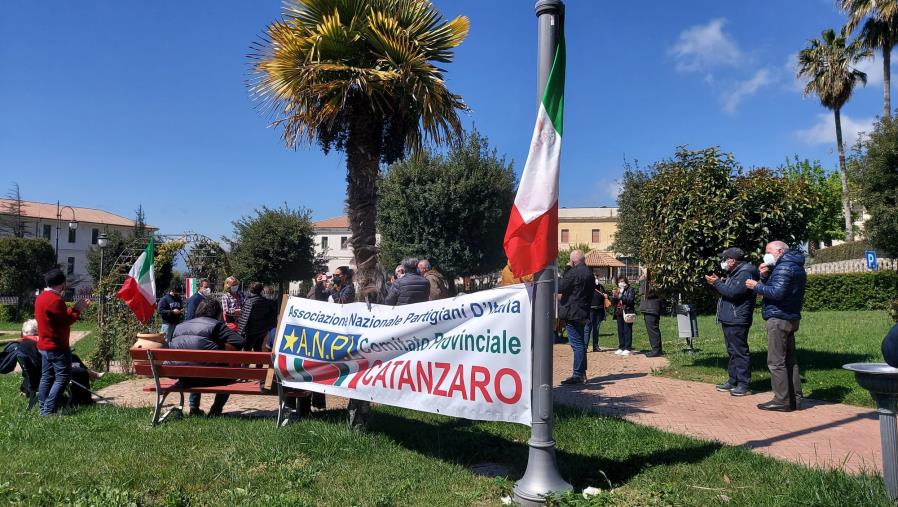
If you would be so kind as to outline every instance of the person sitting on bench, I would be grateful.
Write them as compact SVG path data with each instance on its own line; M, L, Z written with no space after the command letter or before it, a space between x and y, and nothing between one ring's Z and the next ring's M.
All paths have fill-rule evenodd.
M174 349L213 350L222 350L239 351L245 346L245 339L239 334L228 328L225 322L221 320L222 312L222 306L220 300L213 298L206 298L200 302L196 309L195 318L181 323L174 331L169 348ZM226 379L180 378L177 383L183 387L204 387L230 384L234 380ZM223 408L229 397L227 394L216 394L214 402L209 412L208 416L216 416L221 415ZM201 395L197 393L191 393L189 397L189 415L203 415L200 407ZM178 364L195 364L179 362Z

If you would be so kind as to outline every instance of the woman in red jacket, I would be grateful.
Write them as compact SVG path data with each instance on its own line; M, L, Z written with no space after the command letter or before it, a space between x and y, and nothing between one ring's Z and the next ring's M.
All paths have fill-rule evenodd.
M80 301L71 308L67 308L62 296L66 285L66 275L59 269L53 269L45 275L46 287L35 300L35 317L38 327L38 337L37 346L42 358L42 367L38 395L41 416L49 416L56 412L64 391L71 378L72 356L69 339L71 325L78 320L82 310L89 304L89 300Z

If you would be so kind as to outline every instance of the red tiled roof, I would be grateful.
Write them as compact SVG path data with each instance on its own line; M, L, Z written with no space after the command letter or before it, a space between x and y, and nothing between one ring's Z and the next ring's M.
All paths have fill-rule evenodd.
M585 255L585 264L589 267L625 267L625 264L614 257L611 253L606 251L593 250Z
M131 219L106 211L92 208L72 207L74 214L74 219L79 222L133 227L135 222ZM57 205L53 203L43 203L28 201L23 201L23 207L22 212L25 217L32 218L53 220L57 219ZM0 199L0 214L7 214L7 207L14 202L7 199ZM72 217L72 212L65 208L62 212L62 220L69 221ZM147 229L156 230L154 226L147 225Z
M333 228L340 228L347 229L350 227L348 217L344 215L342 216L326 219L315 222L312 224L314 229Z

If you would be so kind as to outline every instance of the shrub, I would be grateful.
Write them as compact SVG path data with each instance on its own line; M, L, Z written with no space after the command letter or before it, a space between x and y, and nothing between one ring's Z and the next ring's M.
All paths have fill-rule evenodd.
M898 297L898 272L892 271L881 271L869 273L832 274L809 275L803 308L807 311L832 310L888 310L893 301Z
M5 305L0 305L0 322L12 322L15 311L15 309L13 306Z
M872 249L872 247L867 241L856 241L844 243L839 245L818 250L814 254L812 258L814 263L824 263L858 259L863 259L865 256L865 251Z

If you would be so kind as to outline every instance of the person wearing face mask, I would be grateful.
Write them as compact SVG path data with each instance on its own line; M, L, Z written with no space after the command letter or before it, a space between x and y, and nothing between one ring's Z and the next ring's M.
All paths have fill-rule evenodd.
M729 376L726 382L715 387L719 392L728 392L735 397L750 394L749 385L751 380L748 335L752 322L756 299L756 294L746 287L746 280L758 280L760 276L757 268L746 261L744 252L738 248L728 248L721 255L721 268L727 275L723 279L713 274L705 276L706 282L713 287L719 296L717 311L717 321L721 324L729 360L727 371Z
M355 302L355 288L353 282L353 276L354 272L347 266L340 266L334 272L332 278L333 287L328 290L328 296L332 297L334 303L345 304Z
M211 294L210 284L208 279L202 279L199 283L199 287L196 293L195 293L188 299L186 308L185 319L186 320L194 319L197 306L200 302Z
M646 328L651 348L651 351L645 354L646 357L657 357L663 355L662 340L660 330L661 300L657 291L653 283L647 268L639 278L640 287L641 301L639 309L643 315Z
M774 397L770 402L759 404L758 409L787 412L800 408L802 393L800 374L795 349L795 334L799 328L807 278L804 266L805 258L801 252L789 249L783 241L774 241L766 245L763 264L759 268L761 281L746 280L745 285L763 297L762 302L762 313L768 338L768 355L767 360Z
M619 348L615 353L616 355L627 356L632 355L632 341L633 323L635 320L635 292L629 284L626 276L622 275L617 278L617 287L612 292L612 297L611 301L615 308L615 318L617 322L617 327L619 343ZM631 314L633 317L626 317Z
M242 311L243 301L243 295L240 291L240 282L235 276L229 276L224 283L224 294L222 295L221 302L224 314L225 321L231 329L236 329L238 320Z
M175 329L183 320L183 300L181 296L182 289L179 283L175 283L166 295L162 297L158 303L158 311L162 321L161 332L165 334L165 343L170 343L172 335Z

